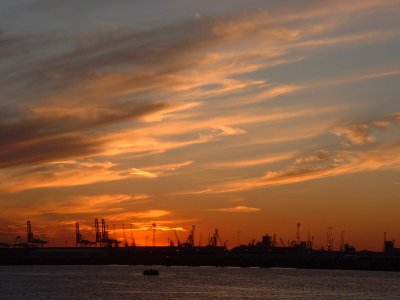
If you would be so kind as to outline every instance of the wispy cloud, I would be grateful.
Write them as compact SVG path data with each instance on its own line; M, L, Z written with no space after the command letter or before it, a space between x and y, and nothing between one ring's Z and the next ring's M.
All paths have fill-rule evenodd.
M269 156L249 160L231 161L210 164L211 167L216 168L235 168L248 167L260 165L270 164L286 160L288 160L294 157L295 153L293 152L288 152L286 153L269 155Z
M344 137L344 143L346 144L348 143L357 145L361 145L367 143L373 142L375 141L375 137L371 135L369 131L369 127L366 125L354 125L350 127L342 127L336 128L332 130L332 133L340 137Z
M309 155L299 158L296 159L294 163L297 164L312 163L317 162L326 161L330 160L331 156L330 152L327 150L321 149L317 149L319 150L315 150L313 154Z
M287 61L297 61L292 57L283 57L289 51L285 42L295 43L289 47L312 47L335 43L343 44L347 41L357 41L374 37L385 38L382 34L366 33L357 38L353 36L328 40L302 41L305 36L297 33L303 29L289 30L276 23L267 12L262 10L255 13L239 14L235 16L216 18L204 17L159 29L140 32L123 29L94 33L76 38L74 44L51 57L41 57L20 69L25 70L14 75L13 82L21 85L13 96L28 108L11 121L6 118L0 128L3 143L0 167L9 167L46 162L57 159L73 159L95 156L103 152L108 140L103 138L103 133L111 130L114 124L135 120L157 122L172 114L202 105L201 100L210 95L208 90L200 88L211 84L220 86L211 93L224 94L237 89L242 90L257 83L247 79L235 79L233 74L243 74ZM244 99L248 103L260 101L292 93L303 87L292 84L277 84L264 90L255 97ZM170 98L179 92L182 99L188 91L199 100L188 103L153 100L159 98L154 91ZM215 126L224 135L240 134L245 130L221 123ZM3 33L4 45L12 44L14 40L24 44L24 39L9 37ZM351 11L377 7L376 2L352 7ZM319 7L311 15L316 16L327 13ZM49 43L59 44L59 39L49 39ZM248 47L239 46L242 41L249 41ZM201 70L202 76L194 76L197 70ZM267 45L272 41L276 42L268 50ZM261 37L270 42L259 43ZM197 142L205 142L211 139L207 137ZM333 6L338 10L343 12L343 7ZM11 82L7 81L1 87L8 86ZM107 154L112 155L116 151L109 150ZM224 45L232 46L228 52ZM125 146L126 151L134 148ZM295 18L305 18L301 14ZM54 149L53 144L61 145ZM286 17L289 21L295 17Z
M134 225L133 229L135 231L145 231L152 230L153 228L152 224L144 223L140 223L136 222L132 224ZM186 231L185 229L179 226L175 227L173 227L165 225L157 225L155 228L156 231L182 231L182 232Z
M342 139L342 143L347 146L354 145L361 145L374 142L376 139L376 137L370 133L373 129L388 130L391 125L398 125L398 113L394 113L375 120L372 120L364 124L357 124L344 127L340 127L334 128L331 132Z
M269 171L260 177L245 179L238 179L210 187L205 191L208 193L222 193L244 191L254 189L295 183L348 174L396 168L400 168L400 160L396 153L400 150L398 141L394 142L389 142L380 142L368 149L361 151L351 151L340 149L333 152L323 149L316 149L313 154L296 158L293 164L286 168L276 171ZM377 120L397 123L397 113L368 122L372 125L353 125L349 127L343 127L340 132L351 144L360 145L374 141L370 136L369 131L369 126L375 126ZM334 129L339 136L338 129ZM350 144L344 143L345 147Z
M166 174L170 172L172 172L180 168L188 166L194 163L194 161L183 161L185 162L178 163L159 165L147 167L140 169L132 168L130 174L132 175L144 177L149 178L155 178Z
M223 208L209 209L212 211L224 212L237 213L250 213L259 211L262 209L258 208L245 206L240 206L239 204L239 206Z
M380 150L376 150L365 153L339 152L335 157L335 162L325 166L299 167L292 166L286 169L275 171L270 171L261 177L233 181L210 188L210 193L222 193L244 191L255 189L291 184L342 175L388 169L400 167L400 161L395 153L400 150L400 148L393 148L384 154L380 153Z
M99 194L101 195L81 196L74 196L69 202L74 202L80 205L86 205L98 207L107 206L111 206L116 204L120 204L128 202L140 203L144 200L148 199L152 196L145 194L138 194L134 195L124 194Z
M87 134L93 129L141 116L147 112L151 112L160 108L164 107L164 105L144 104L144 106L138 105L130 110L125 108L112 111L105 110L96 115L91 118L89 114L87 119L83 119L67 116L61 117L53 112L48 117L26 117L22 114L20 120L8 120L8 117L4 117L0 123L0 137L3 143L3 147L0 151L0 168L28 165L65 159L74 159L91 156L101 152L104 142L102 138L99 134Z
M55 187L85 185L100 182L120 180L128 176L123 172L112 170L115 165L109 162L100 162L82 161L84 162L58 163L47 164L40 166L22 170L15 170L4 173L0 173L1 182L0 186L0 190L4 192L16 192L29 189Z
M110 219L115 215L120 215L124 212L129 211L140 211L138 208L145 204L151 203L152 196L144 194L110 194L78 195L69 196L50 196L32 203L27 203L23 208L19 207L18 203L1 203L1 209L13 218L17 219L24 218L28 215L34 220L46 218L50 222L54 222L55 217L61 225L73 225L77 222L82 223L82 229L86 228L88 219L92 219L93 223L95 218L103 218ZM93 224L89 227L92 228Z
M303 9L288 10L285 14L279 15L281 22L296 22L308 20L325 21L333 17L340 18L348 16L348 14L356 15L368 15L372 13L386 9L396 8L399 3L398 0L385 0L381 1L375 0L368 0L361 2L350 2L343 0L333 2L331 1L321 1L314 5L308 6ZM353 21L346 18L347 22ZM340 24L336 24L336 26L340 26Z
M129 214L134 218L145 218L149 219L162 217L167 216L171 214L171 212L166 210L147 210L143 211L131 213Z
M148 171L143 170L134 168L132 168L130 174L133 175L141 177L150 178L156 178L157 176L157 175Z

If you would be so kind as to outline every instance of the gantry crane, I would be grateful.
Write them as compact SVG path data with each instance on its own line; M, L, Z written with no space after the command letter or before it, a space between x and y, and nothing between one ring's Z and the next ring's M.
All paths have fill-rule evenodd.
M48 241L42 240L34 235L32 231L31 222L29 221L27 221L27 243L28 247L36 247L40 245L40 247L44 247L42 246L48 243Z
M76 246L77 248L79 244L81 248L82 247L91 247L91 245L95 245L96 243L97 242L92 242L88 240L85 239L84 240L80 231L80 227L78 222L77 221L75 225L76 233Z
M127 247L128 247L128 242L126 236L125 230L125 226L123 223L123 232L124 246Z
M95 219L95 225L96 239L96 243L99 243L100 247L118 247L120 242L116 239L115 238L111 238L107 229L106 228L106 224L104 219L102 219L101 227L101 231L100 232L98 219Z
M195 243L195 226L193 225L189 235L185 243L183 243L183 246L188 247L194 247Z
M135 247L136 245L135 240L133 234L133 227L131 223L130 226L130 232L132 247Z
M176 230L173 230L174 232L175 237L177 241L177 244L180 248L182 245L182 244L177 234Z
M216 228L213 234L209 239L208 244L208 246L214 247L218 247L218 243L219 244L222 246L226 246L226 243L223 243L219 235L218 229Z

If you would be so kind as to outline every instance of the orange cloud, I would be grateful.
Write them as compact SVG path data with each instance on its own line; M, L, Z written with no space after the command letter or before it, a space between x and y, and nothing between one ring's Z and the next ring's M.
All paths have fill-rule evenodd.
M168 108L162 109L156 112L153 112L145 115L140 119L146 122L160 122L167 118L175 117L176 116L178 112L180 112L193 109L194 108L201 106L203 104L200 102L190 102L192 103L187 103L170 105Z
M388 130L391 125L398 125L398 113L396 112L376 120L373 120L366 124L360 124L352 125L345 127L338 127L331 130L332 133L343 139L342 143L348 146L352 144L355 145L361 145L373 142L377 139L371 133L372 128L376 128L382 130Z
M287 22L295 22L309 20L326 21L330 17L337 17L358 13L365 14L384 9L390 8L399 4L398 0L367 0L360 2L351 2L344 0L340 0L336 1L322 1L312 6L307 6L307 8L302 10L290 11L279 15L279 19L276 21Z
M4 192L16 192L29 189L53 187L73 186L84 185L101 182L120 180L125 178L128 176L121 172L113 170L115 164L108 162L83 161L81 162L55 163L46 164L39 167L34 167L20 171L11 171L0 173L0 180L1 178L0 189Z
M170 211L162 210L146 210L144 211L137 212L131 213L129 213L131 217L142 218L146 218L150 219L153 218L157 218L167 216L171 214L171 212Z
M332 130L332 133L338 136L339 137L343 137L344 139L343 143L347 145L348 143L356 145L360 145L373 142L376 140L374 136L371 135L369 129L368 125L352 125L354 126L346 127L339 127Z
M50 160L77 159L102 155L117 155L123 153L148 151L154 153L215 140L216 136L243 134L246 130L221 122L207 125L207 129L216 128L219 132L210 136L206 132L197 140L165 143L154 138L150 133L153 128L142 128L135 131L144 133L135 142L119 139L126 131L114 131L111 125L132 120L151 122L164 120L183 111L194 109L204 105L207 97L227 94L267 84L265 80L238 79L237 75L256 71L269 66L297 61L299 56L290 57L290 51L304 47L314 47L339 43L390 38L390 31L384 34L373 32L331 38L323 40L308 40L303 32L309 27L298 26L295 31L285 27L263 10L250 14L243 14L222 18L202 18L192 21L189 26L177 25L161 29L162 35L174 37L160 47L160 32L137 33L116 31L86 44L82 42L80 46L70 52L60 53L53 58L33 65L22 76L19 81L29 80L34 87L36 80L46 83L46 90L40 95L43 102L27 106L35 118L4 129L8 136L16 137L20 134L10 134L10 129L20 133L22 126L31 132L32 136L4 144L4 166L33 164ZM302 85L268 82L268 86L256 96L242 97L243 104L270 99L305 89ZM323 16L337 10L342 13L373 8L377 8L377 2L370 2L362 5L332 5L332 11L318 7L307 12L309 16ZM180 98L177 102L140 100L143 92L156 92L158 99L161 94L163 99ZM290 21L294 18L304 18L305 14L298 14L294 17L283 13L282 20ZM196 28L201 28L204 34L195 39L184 39L193 36ZM200 125L176 124L178 128L201 127L203 122L199 120ZM31 74L53 74L50 81ZM56 143L62 145L55 151L52 146ZM164 131L176 132L172 126ZM28 90L20 89L21 93L32 93ZM189 102L185 101L192 96L196 99ZM54 93L62 88L64 94ZM61 70L58 65L69 65ZM389 72L378 76L394 75ZM91 133L101 131L101 136ZM45 119L43 125L37 120ZM392 5L392 1L383 5ZM182 45L182 39L188 43ZM90 60L86 53L91 53ZM215 88L205 88L211 85ZM147 95L146 99L154 97Z
M125 202L129 202L142 203L142 201L150 198L150 195L144 194L128 195L130 194L99 194L101 195L81 196L75 196L68 199L70 203L74 203L70 206L76 205L80 207L84 211L86 207L95 207L99 208L107 206L111 206L121 204Z
M194 161L190 160L182 162L178 163L174 163L170 164L159 165L147 167L144 169L149 170L164 171L174 171L180 168L188 166L194 163Z
M188 166L194 163L194 161L190 160L192 161L186 161L179 163L168 164L152 166L147 167L140 169L132 168L130 174L132 175L149 178L155 178L162 175L166 175L169 171L170 172L174 171L180 168Z
M152 230L153 228L152 224L136 222L132 224L134 225L133 229L135 231L145 231ZM159 231L186 231L185 229L179 226L175 227L168 226L164 225L156 224L156 225L155 229Z
M233 161L217 163L210 164L211 167L218 168L233 168L248 167L252 166L269 164L278 162L290 159L294 157L295 153L293 152L286 152L288 153L284 153L275 155L271 155L264 157L256 159L249 160Z
M213 211L226 212L245 213L248 213L260 211L262 209L258 208L245 206L234 206L236 207L223 208L213 209L209 209Z
M400 168L400 159L397 154L400 149L399 145L388 144L381 146L376 149L368 151L364 153L360 152L354 152L340 151L336 153L330 164L321 166L303 167L292 166L283 170L267 172L264 176L260 177L233 181L210 188L210 193L222 193L243 191L260 188L297 183L324 178L348 174L395 168Z
M298 158L295 160L294 164L314 163L315 162L328 161L331 157L330 151L322 149L317 149L319 150L315 150L314 154L309 155L304 157Z
M295 48L313 48L334 46L339 47L347 46L353 44L357 44L373 42L378 42L380 41L398 37L400 34L400 32L396 31L368 31L359 33L346 35L335 37L312 39L306 41L302 41L297 43L292 46Z
M152 178L156 178L157 176L156 174L143 170L135 168L132 168L130 174L133 175L141 177Z

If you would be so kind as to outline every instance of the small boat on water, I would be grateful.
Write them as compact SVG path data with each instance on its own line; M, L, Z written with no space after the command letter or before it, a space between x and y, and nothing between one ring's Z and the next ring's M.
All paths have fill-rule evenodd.
M148 270L144 270L143 275L156 276L160 275L159 274L159 271L158 270L150 269L146 269Z

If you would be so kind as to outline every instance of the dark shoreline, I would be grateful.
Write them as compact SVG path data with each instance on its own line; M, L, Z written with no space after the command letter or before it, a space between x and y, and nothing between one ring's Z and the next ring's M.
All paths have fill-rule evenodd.
M342 252L312 251L302 252L276 248L267 250L262 248L246 249L233 249L229 251L223 247L132 247L110 248L75 248L50 247L46 248L0 248L0 265L107 265L111 264L128 265L151 265L184 266L251 267L260 267L264 268L277 267L305 269L336 269L351 270L400 271L400 255L396 253L391 253L364 251L349 253Z

